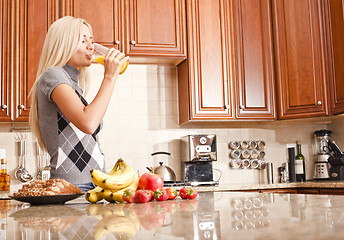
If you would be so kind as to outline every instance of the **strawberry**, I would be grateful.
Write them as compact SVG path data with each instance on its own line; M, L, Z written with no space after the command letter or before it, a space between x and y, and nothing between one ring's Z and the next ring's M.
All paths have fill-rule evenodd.
M195 199L196 198L198 194L196 189L190 187L187 191L187 198L190 199Z
M176 198L178 194L175 188L171 187L165 189L169 196L169 198L167 199L172 200Z
M149 201L152 201L154 198L154 192L150 190L144 190L150 198Z
M131 189L126 189L128 190L125 190L122 197L123 199L124 200L129 203L130 203L134 202L132 201L134 197L135 193L135 191Z
M145 203L149 201L150 201L151 197L146 191L142 190L137 190L132 200L135 203Z
M186 191L187 193L187 188L186 187L182 187L179 191L179 196L183 199L187 199L187 194Z
M179 196L183 199L192 199L196 198L198 194L197 195L197 190L191 187L182 187L179 192Z
M169 197L168 193L167 192L164 188L160 188L160 189L155 190L154 195L154 199L156 199L158 201L164 201L168 199Z

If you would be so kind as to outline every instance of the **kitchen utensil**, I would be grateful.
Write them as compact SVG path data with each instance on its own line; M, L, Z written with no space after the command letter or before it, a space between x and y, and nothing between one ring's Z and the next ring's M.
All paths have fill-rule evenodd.
M38 143L36 142L35 141L36 152L37 168L37 170L36 179L41 180L42 178L41 160L42 152L40 148Z
M314 132L315 146L315 160L313 178L315 180L327 180L330 178L329 174L329 170L330 166L328 162L328 160L330 156L330 149L328 146L328 142L331 138L332 131L323 129Z
M50 161L49 162L49 157L48 153L45 153L46 165L43 169L42 172L42 180L44 181L50 179L50 173L51 167L49 167Z
M163 179L165 181L175 181L176 179L176 175L172 169L170 167L163 165L163 162L159 162L159 166L154 168L151 168L147 167L148 170L156 174L160 175ZM162 154L170 156L172 154L168 152L155 152L151 154L151 156L160 155Z
M21 139L18 143L18 150L19 162L19 166L17 170L15 172L15 178L21 182L26 182L32 180L33 178L25 168L26 149L26 141L23 139Z

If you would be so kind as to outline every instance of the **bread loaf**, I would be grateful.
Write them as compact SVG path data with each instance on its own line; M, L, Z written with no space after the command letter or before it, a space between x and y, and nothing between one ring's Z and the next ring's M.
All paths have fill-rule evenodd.
M39 180L35 180L31 182L28 184L22 185L24 186L12 195L16 196L42 196L53 195L68 194L81 193L81 190L69 182L63 179L50 179L45 181Z

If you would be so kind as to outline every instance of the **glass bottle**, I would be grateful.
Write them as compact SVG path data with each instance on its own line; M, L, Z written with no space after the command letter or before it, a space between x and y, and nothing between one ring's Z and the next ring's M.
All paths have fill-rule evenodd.
M11 175L7 174L7 160L4 158L1 159L1 164L0 181L0 191L10 191L10 176Z
M306 180L305 175L305 159L301 152L301 145L299 141L297 141L297 154L295 157L295 167L296 181L298 182L302 182Z

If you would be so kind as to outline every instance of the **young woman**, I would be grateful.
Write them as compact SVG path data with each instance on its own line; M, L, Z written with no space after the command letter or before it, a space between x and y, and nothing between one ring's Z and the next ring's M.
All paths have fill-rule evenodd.
M102 119L107 109L121 66L129 58L115 49L110 49L105 57L104 65L105 69L102 83L93 101L89 105L83 97L88 80L87 67L91 66L91 61L94 51L93 44L94 40L91 26L83 19L66 16L53 23L49 29L45 40L34 85L31 90L32 102L30 114L30 120L32 131L42 149L46 150L50 156L51 178L62 178L72 183L84 191L94 188L90 175L90 169L104 169L104 157L99 147L97 135L101 128Z

